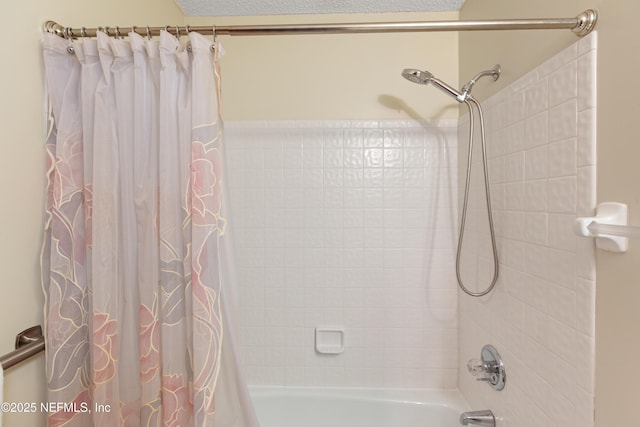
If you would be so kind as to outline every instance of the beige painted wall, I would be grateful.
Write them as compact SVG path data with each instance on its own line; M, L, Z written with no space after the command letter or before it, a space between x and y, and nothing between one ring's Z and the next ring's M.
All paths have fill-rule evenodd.
M0 123L3 151L0 157L0 193L2 200L0 207L0 270L2 274L0 306L0 353L4 354L13 348L16 333L29 326L42 323L43 298L40 285L39 258L42 236L42 220L44 184L44 143L43 126L44 122L43 77L40 48L41 26L49 18L65 25L80 27L102 25L182 23L183 15L172 0L115 0L88 3L81 0L33 0L28 2L5 2L1 5L5 39L3 65L0 69L0 91L3 101L0 105ZM45 399L44 359L41 355L6 372L4 400L8 402L34 402L38 404ZM5 414L3 418L4 426L44 425L43 415Z
M634 19L640 12L640 3L629 1L601 0L573 0L569 1L545 0L526 2L507 0L467 0L461 12L461 19L554 17L574 16L584 9L593 8L599 10L598 35L597 201L615 201L629 204L630 224L640 224L640 194L638 190L640 175L637 160L640 156L640 147L635 126L640 112L633 91L633 83L640 74L640 29ZM637 332L640 321L640 273L640 241L631 241L629 251L623 255L597 251L596 348L596 426L603 427L628 424L636 415L640 393L636 386L640 381L640 372L637 368L637 360L640 353L640 336ZM478 87L476 93L485 97L521 76L527 70L575 41L570 31L557 31L469 33L460 35L460 74L463 81L479 70L498 62L502 64L504 72L498 84Z
M228 53L221 61L223 84L223 112L226 120L380 119L418 117L457 117L457 105L431 88L420 87L405 80L399 76L403 68L426 68L444 80L456 83L458 76L458 33L452 33L334 35L220 36ZM214 22L218 25L319 23L324 22L386 22L432 20L456 20L458 13L432 13L406 14L335 15L311 15L209 18L187 18L187 23L194 25L208 25Z

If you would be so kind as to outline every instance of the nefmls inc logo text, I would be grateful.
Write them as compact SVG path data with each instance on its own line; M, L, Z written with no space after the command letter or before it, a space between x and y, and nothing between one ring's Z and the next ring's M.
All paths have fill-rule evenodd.
M40 412L53 413L63 412L70 413L88 413L92 412L92 408L96 412L110 412L111 408L110 405L95 404L95 408L91 407L88 402L40 402Z
M34 413L39 411L43 413L48 413L52 414L59 413L89 413L93 412L100 413L106 413L111 411L111 406L107 404L100 404L96 403L93 407L87 402L40 402L39 404L34 402L0 402L0 413Z

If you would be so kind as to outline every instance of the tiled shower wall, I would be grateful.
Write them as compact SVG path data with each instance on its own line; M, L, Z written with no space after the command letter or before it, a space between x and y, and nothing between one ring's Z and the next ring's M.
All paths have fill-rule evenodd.
M501 276L494 291L487 297L473 299L461 293L459 302L460 388L474 409L491 408L497 416L499 427L586 427L593 426L595 277L594 240L575 237L572 228L576 216L593 216L595 206L596 34L591 34L549 60L484 103L488 121L487 132L492 202L499 247ZM472 200L473 218L463 256L463 278L475 289L486 287L493 271L481 176L475 175ZM503 357L507 372L507 382L504 391L495 391L486 384L478 382L467 372L466 363L470 358L478 358L483 344L493 344ZM460 163L465 162L469 119L468 115L460 119ZM480 171L480 153L476 153L475 171Z
M240 324L243 360L249 384L336 386L437 387L454 388L457 384L457 295L453 263L457 215L457 120L425 122L409 121L226 122L226 140L231 199L240 273ZM341 355L318 354L313 347L315 327L345 328L345 349Z

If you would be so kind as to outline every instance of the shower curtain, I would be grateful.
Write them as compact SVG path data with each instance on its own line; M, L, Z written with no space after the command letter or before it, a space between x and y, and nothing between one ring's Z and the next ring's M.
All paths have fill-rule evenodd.
M232 319L233 285L222 146L222 126L219 110L219 46L211 39L192 32L186 45L165 31L158 40L148 40L132 32L126 41L99 33L97 39L66 40L46 33L43 45L46 83L50 108L50 126L46 144L47 194L42 270L45 305L46 362L49 402L57 402L48 418L50 426L190 426L251 427L258 426L236 358Z

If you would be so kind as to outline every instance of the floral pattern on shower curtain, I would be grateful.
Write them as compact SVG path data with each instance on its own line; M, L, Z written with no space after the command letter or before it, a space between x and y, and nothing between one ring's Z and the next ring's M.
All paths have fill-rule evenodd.
M132 33L127 40L111 38L101 32L96 39L65 40L50 34L45 35L43 49L51 122L47 143L47 196L42 271L45 299L45 324L48 401L68 404L49 415L49 426L226 426L215 421L219 415L217 387L221 373L222 344L228 329L223 323L221 240L225 237L226 221L222 212L223 187L222 126L219 111L218 47L211 49L212 39L190 32L188 47L165 31L158 40L149 40ZM246 409L246 424L238 414L229 426L255 425L251 408ZM242 383L231 389L246 397ZM243 380L237 372L225 376ZM225 395L224 402L240 400Z

